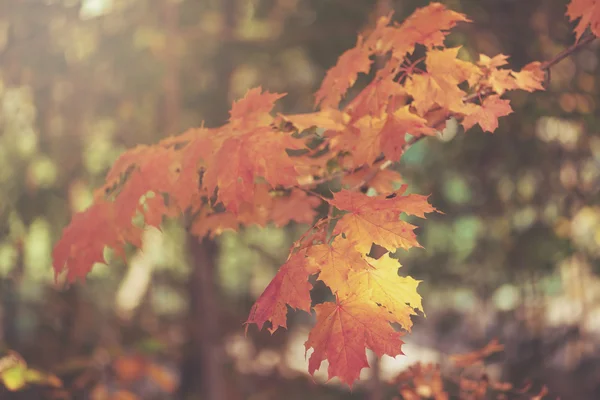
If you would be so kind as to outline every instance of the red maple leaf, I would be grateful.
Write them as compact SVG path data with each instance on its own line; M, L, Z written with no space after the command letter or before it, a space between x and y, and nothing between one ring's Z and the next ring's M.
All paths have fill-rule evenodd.
M591 30L595 36L600 37L600 1L596 0L571 0L570 4L568 5L566 14L571 21L581 18L575 29L577 40L579 40L589 25Z
M359 376L362 369L369 366L366 355L366 349L369 348L379 356L388 355L393 357L402 354L401 347L403 343L401 339L402 333L394 330L388 319L388 312L377 305L363 293L345 298L337 298L335 303L327 302L315 306L317 321L305 344L306 350L314 349L309 360L309 371L312 375L326 358L329 362L328 375L330 379L335 376L339 377L341 381L351 386Z
M350 240L356 243L355 246L361 253L365 254L369 252L373 242L385 248L390 251L394 251L399 248L421 247L418 243L414 232L415 226L399 219L402 213L424 218L424 214L436 211L427 201L427 197L413 194L407 196L397 195L391 198L383 196L370 197L362 193L343 190L335 194L329 202L340 210L349 211L336 223L334 234L343 234Z
M63 230L61 238L55 247L52 254L54 271L56 276L67 270L66 282L73 282L77 279L84 279L95 263L105 263L104 250L107 245L116 250L119 255L124 257L123 241L119 232L115 225L112 204L104 201L98 201L85 211L75 214L69 226Z
M263 92L261 87L257 87L249 90L243 98L233 103L230 113L230 121L243 121L247 123L260 123L260 118L266 116L269 120L269 114L273 107L275 102L287 94L271 93L267 91Z
M305 311L310 312L311 304L310 291L312 286L308 281L308 277L317 271L309 269L305 259L305 252L301 251L291 255L287 262L281 267L276 275L252 307L249 316L245 324L255 323L260 330L268 320L271 324L269 331L273 334L280 326L287 329L287 306Z

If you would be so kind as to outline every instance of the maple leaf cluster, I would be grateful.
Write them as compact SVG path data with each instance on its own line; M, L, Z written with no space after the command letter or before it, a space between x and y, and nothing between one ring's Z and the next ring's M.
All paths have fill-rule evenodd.
M478 123L483 130L492 132L498 127L498 118L512 112L509 101L501 97L509 90L541 91L545 73L537 61L516 72L506 68L507 56L480 56L476 64L459 59L460 47L446 48L443 39L458 22L469 22L466 16L434 3L418 10L400 25L383 16L369 34L358 38L356 46L342 54L335 66L328 71L316 96L316 112L293 115L272 115L274 104L283 94L270 93L258 88L248 91L245 97L233 104L228 123L221 127L192 129L151 146L139 146L123 154L109 172L104 186L96 190L92 207L74 216L53 252L55 275L64 274L68 282L85 277L95 263L104 263L104 248L108 246L124 257L126 244L140 245L144 226L160 227L163 218L184 216L192 233L201 237L250 225L284 226L292 221L312 226L293 246L289 257L252 308L246 324L268 325L271 332L286 326L288 307L316 314L316 323L305 345L313 349L308 366L312 374L325 359L329 361L329 378L336 376L351 385L367 365L366 347L380 355L401 355L402 334L392 324L410 332L412 315L422 310L421 298L417 292L418 280L398 275L400 264L388 253L418 246L414 226L404 216L423 217L435 210L423 195L405 194L406 187L397 190L401 175L385 168L400 159L409 144L424 136L435 135L449 117L457 118L467 130ZM330 287L334 300L313 306L311 299L311 275ZM370 83L351 99L346 95L359 76L371 72L375 57L383 61ZM318 184L341 178L342 190L328 196L314 190ZM378 259L368 256L374 243L388 252ZM327 202L330 212L325 218L318 218L316 208ZM424 60L412 60L417 45L427 50ZM582 1L574 1L569 15L578 15ZM368 187L376 193L372 196L366 194Z

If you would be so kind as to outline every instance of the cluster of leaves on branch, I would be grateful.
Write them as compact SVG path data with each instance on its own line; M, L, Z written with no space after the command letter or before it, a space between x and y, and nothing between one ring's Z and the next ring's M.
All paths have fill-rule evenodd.
M395 377L391 383L398 387L398 391L404 400L415 400L424 399L447 400L451 398L478 400L492 399L503 400L515 398L541 400L548 392L547 387L536 388L528 383L522 387L518 388L507 382L497 381L486 372L485 359L492 355L503 351L504 347L494 339L482 348L472 352L464 354L450 355L449 360L453 370L451 374L447 369L443 374L439 364L427 364L417 363Z
M423 218L435 210L423 195L405 194L406 186L399 187L400 175L385 168L400 159L408 146L423 137L435 135L449 117L457 118L467 130L478 123L483 130L492 132L498 127L498 118L513 112L508 100L501 97L510 90L542 91L545 74L542 64L534 61L518 72L507 68L507 55L481 56L475 64L459 59L460 47L445 48L445 36L457 23L470 21L465 16L434 2L398 24L383 16L367 35L359 37L356 46L342 54L335 66L328 71L316 96L316 112L294 115L272 115L273 104L284 95L253 89L231 107L229 123L216 129L196 128L152 146L139 146L121 155L108 174L105 185L96 191L92 207L74 216L53 253L56 276L65 272L68 282L85 277L95 263L103 263L105 246L124 256L128 243L139 247L144 226L159 227L164 217L184 216L191 232L201 238L253 224L283 226L293 221L312 225L308 231L295 243L286 262L252 308L246 324L270 325L270 332L286 326L287 307L316 313L316 323L305 346L313 349L308 368L312 374L325 359L329 361L329 378L336 376L351 385L367 365L366 347L380 356L401 354L402 333L392 326L397 323L405 331L411 330L411 316L423 308L415 279L398 275L400 264L388 253L418 246L414 226L401 218L407 215ZM597 34L598 12L590 19L584 7L599 7L593 0L574 1L569 9L570 17L584 16L577 31L579 37L589 21ZM311 277L316 277L331 289L335 300L311 306ZM352 99L347 95L360 74L372 73L372 80ZM319 184L341 179L341 190L324 197L315 190ZM367 256L374 243L388 252L377 260ZM316 208L326 202L331 212L319 219ZM424 59L413 59L417 45L427 50Z

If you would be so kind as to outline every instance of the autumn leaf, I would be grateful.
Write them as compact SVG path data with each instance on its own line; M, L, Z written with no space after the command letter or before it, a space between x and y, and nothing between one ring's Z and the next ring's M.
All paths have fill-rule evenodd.
M213 168L205 173L203 183L209 193L213 193L218 187L218 197L224 204L227 208L233 212L237 212L241 203L253 201L255 177L253 173L254 168L253 161L246 149L242 139L238 137L232 137L225 141L220 149L216 152Z
M447 49L429 51L426 57L427 72L422 74L414 75L410 77L406 84L406 90L414 99L414 105L419 114L423 115L436 104L450 110L459 112L464 108L463 97L467 94L457 86L461 83L481 74L479 69L476 65L457 59L458 52L460 47Z
M369 36L365 43L374 53L383 54L392 51L395 59L402 59L406 53L413 53L416 44L422 44L430 49L442 46L449 30L459 22L469 22L468 18L464 15L448 9L440 3L432 3L425 7L418 9L399 26L387 26L390 22L390 17L381 17L374 30Z
M52 254L54 271L56 276L67 270L66 282L73 282L77 279L84 279L95 263L104 263L104 248L108 246L116 250L119 255L124 256L122 236L116 228L112 206L109 202L99 201L86 210L73 216L71 223L63 232L61 238L55 247Z
M318 127L327 130L341 130L345 129L346 125L349 121L349 116L346 114L336 109L329 108L312 113L289 115L281 115L282 119L291 123L300 132L313 127Z
M484 54L480 54L480 58L477 64L485 68L490 69L495 69L499 67L507 64L508 56L501 54L495 56L490 58L490 57Z
M368 186L373 189L379 194L390 194L400 187L402 180L400 173L391 169L385 169L377 172L377 174L368 181ZM356 186L365 182L365 180L371 173L370 169L363 168L353 173L346 175L342 180L343 185L348 189Z
M369 252L373 242L385 248L390 251L394 251L399 248L421 247L418 243L414 232L415 226L399 219L402 213L423 218L426 213L436 211L427 201L427 197L413 194L406 196L398 195L392 198L388 198L384 196L369 197L362 193L343 191L334 194L334 198L328 201L339 209L349 212L338 220L334 230L334 234L343 234L350 240L356 242L355 246L359 252L365 254Z
M417 292L418 281L410 277L402 277L398 275L399 264L397 260L392 258L387 253L377 260L365 256L364 268L357 268L350 270L348 274L347 287L341 288L340 293L348 295L355 293L365 293L373 301L390 312L389 319L399 324L406 330L410 330L412 324L411 315L415 315L415 310L423 310L420 296Z
M369 116L380 115L382 110L384 110L389 113L404 105L408 99L408 95L402 85L394 80L394 76L396 72L395 68L388 76L381 78L376 78L363 89L343 110L351 116L351 122L358 120L365 116ZM378 74L382 73L381 69Z
M354 85L359 73L368 73L372 62L368 51L363 45L363 40L359 37L358 41L355 47L344 52L339 58L335 66L329 69L319 89L315 95L315 106L320 105L322 109L337 108L343 96L350 87Z
M510 73L514 72L507 69L493 69L489 74L487 78L487 84L492 88L494 92L500 95L504 94L506 91L511 90L518 89L519 87L514 76Z
M344 298L360 293L389 311L389 320L400 324L404 329L409 330L412 325L410 316L415 314L413 309L422 310L421 298L417 291L417 287L419 282L410 277L399 277L398 272L400 265L397 260L391 258L386 254L377 260L359 253L354 247L354 243L338 235L331 244L323 244L312 246L307 252L307 259L309 264L319 271L318 277L337 295Z
M340 289L343 289L345 293L348 285L348 278L350 271L355 269L362 270L369 267L368 263L354 247L354 243L346 239L341 236L337 236L331 244L321 244L310 247L307 251L307 263L320 272L318 278L322 281L335 293Z
M252 202L245 202L241 204L237 213L229 211L221 211L217 212L208 207L202 207L195 218L190 229L191 233L199 237L209 236L213 237L229 230L237 231L240 225L250 226L255 225L263 227L270 223L281 228L293 220L299 223L312 223L316 214L315 208L322 202L316 197L309 196L304 192L297 190L293 190L289 193L271 192L268 184L255 184Z
M398 161L404 149L406 133L417 137L423 134L435 135L435 130L427 126L426 120L410 111L409 106L405 106L392 113L379 117L365 116L354 122L347 132L332 139L332 148L343 148L352 153L353 160L356 165L371 164L383 153L392 161Z
M484 131L494 132L498 126L498 117L509 115L513 111L508 100L500 99L500 96L496 95L492 95L484 100L481 106L473 104L469 104L467 110L471 111L471 114L466 115L462 123L465 129L470 129L474 124L479 124Z
M381 154L380 133L385 123L385 118L381 117L366 116L354 122L352 126L345 132L331 139L332 148L336 149L347 149L352 155L354 165L371 165L377 158Z
M119 184L119 181L127 175L127 173L148 155L156 150L150 146L143 145L139 145L125 152L117 158L105 178L106 183L102 188L105 192L109 191L112 186Z
M545 72L541 68L541 62L533 62L528 64L519 72L512 72L512 75L515 76L517 88L530 92L538 90L544 90L543 83L545 79Z
M406 20L401 26L401 33L408 36L405 40L410 43L420 43L430 49L436 47L443 46L445 38L450 30L459 22L470 22L470 20L463 14L447 9L442 3L432 3L427 6L417 10L410 16Z
M213 167L207 170L203 178L203 185L209 193L213 193L218 187L218 198L232 212L237 213L243 202L249 202L253 200L256 177L262 177L273 186L280 185L291 185L296 184L298 175L296 171L294 162L285 150L301 146L300 141L292 138L288 133L274 132L268 127L260 127L241 134L237 134L226 139L207 161L211 163Z
M499 54L491 58L484 54L480 54L480 58L477 63L482 69L484 82L497 94L501 95L508 90L513 90L518 88L515 78L511 73L512 71L508 69L499 69L497 68L507 64L508 55ZM468 84L473 87L478 81L471 80Z
M291 221L308 224L312 223L317 213L315 209L321 202L316 196L310 196L305 192L298 190L292 190L288 196L279 196L274 199L272 208L269 214L269 220L273 222L276 226L282 227L286 225Z
M305 259L305 252L301 251L291 255L285 264L283 265L253 306L246 322L246 331L248 324L255 323L260 330L267 321L271 323L269 330L272 334L280 327L287 328L287 306L308 312L310 312L311 304L310 291L312 286L308 281L308 277L317 271L309 269Z
M233 103L230 113L230 121L234 122L238 121L255 125L268 125L272 119L269 114L273 107L276 101L285 96L285 94L272 93L268 92L262 92L262 87L258 87L249 90L243 98Z
M343 382L351 386L359 376L362 369L369 366L366 355L366 349L369 348L379 356L388 355L392 357L402 354L401 347L403 343L401 339L402 333L395 331L388 320L388 312L374 303L364 294L358 294L344 298L337 298L335 303L327 302L314 306L318 320L310 333L305 345L306 350L314 349L309 360L309 373L313 374L325 359L329 360L328 375L329 379L337 376Z
M197 208L200 203L200 196L209 194L202 189L200 182L200 170L203 160L210 156L211 152L211 142L210 138L213 133L210 129L191 129L183 134L181 140L186 144L181 150L180 159L179 163L180 167L179 176L173 192L169 193L182 211L183 212L189 208Z
M577 41L579 40L589 25L592 32L596 37L600 37L600 2L597 0L571 0L567 8L566 14L569 18L572 21L580 19L575 29Z
M406 134L416 137L424 135L436 135L436 130L428 126L426 120L411 112L409 106L405 106L388 115L385 123L380 133L380 145L385 156L392 161L398 161L405 150L405 142Z

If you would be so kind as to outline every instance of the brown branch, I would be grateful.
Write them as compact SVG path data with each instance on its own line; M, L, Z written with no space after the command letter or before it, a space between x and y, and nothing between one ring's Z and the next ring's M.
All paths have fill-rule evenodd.
M572 45L559 53L549 60L541 64L541 69L546 70L550 69L553 66L581 49L596 39L596 36L592 34L588 34L577 42Z

